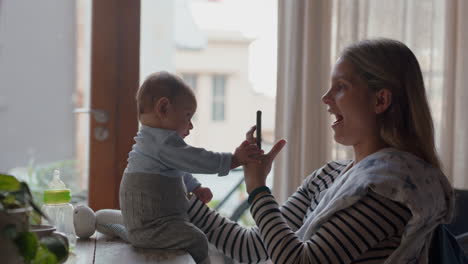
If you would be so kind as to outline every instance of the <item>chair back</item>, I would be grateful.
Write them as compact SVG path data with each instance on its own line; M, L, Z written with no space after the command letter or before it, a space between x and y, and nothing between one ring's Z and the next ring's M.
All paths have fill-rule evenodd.
M446 225L441 224L435 229L429 251L429 264L468 264L468 258L452 233L448 229Z

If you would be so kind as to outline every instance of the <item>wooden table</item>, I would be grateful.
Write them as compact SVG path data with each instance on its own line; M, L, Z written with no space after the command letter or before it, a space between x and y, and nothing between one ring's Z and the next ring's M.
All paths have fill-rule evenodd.
M112 239L97 232L88 240L79 239L75 248L65 263L68 264L130 264L137 263L176 264L195 264L195 263L191 256L184 251L178 250L139 249L135 248L119 239ZM220 263L213 260L212 263Z

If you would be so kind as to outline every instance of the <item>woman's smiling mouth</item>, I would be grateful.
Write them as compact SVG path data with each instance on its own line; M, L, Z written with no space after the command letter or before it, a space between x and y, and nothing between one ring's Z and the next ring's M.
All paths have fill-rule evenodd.
M338 114L334 114L336 119L334 123L332 124L332 128L336 127L338 125L342 122L343 118L343 116Z

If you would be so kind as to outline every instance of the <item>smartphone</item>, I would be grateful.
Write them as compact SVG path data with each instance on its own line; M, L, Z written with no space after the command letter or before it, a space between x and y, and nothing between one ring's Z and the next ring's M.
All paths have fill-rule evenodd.
M256 143L258 148L261 149L261 140L262 142L261 131L262 127L261 126L261 117L262 113L259 109L256 113Z

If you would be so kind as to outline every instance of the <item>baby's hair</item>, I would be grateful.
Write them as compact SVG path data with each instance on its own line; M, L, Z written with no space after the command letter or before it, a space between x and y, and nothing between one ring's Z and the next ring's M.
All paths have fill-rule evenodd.
M178 97L183 96L189 96L195 98L193 91L184 82L181 78L173 74L169 73L165 71L161 71L149 75L143 83L138 90L136 95L137 107L138 114L146 113L148 109L152 109L154 103L158 101L160 98L165 97L169 99L172 103L176 103Z

